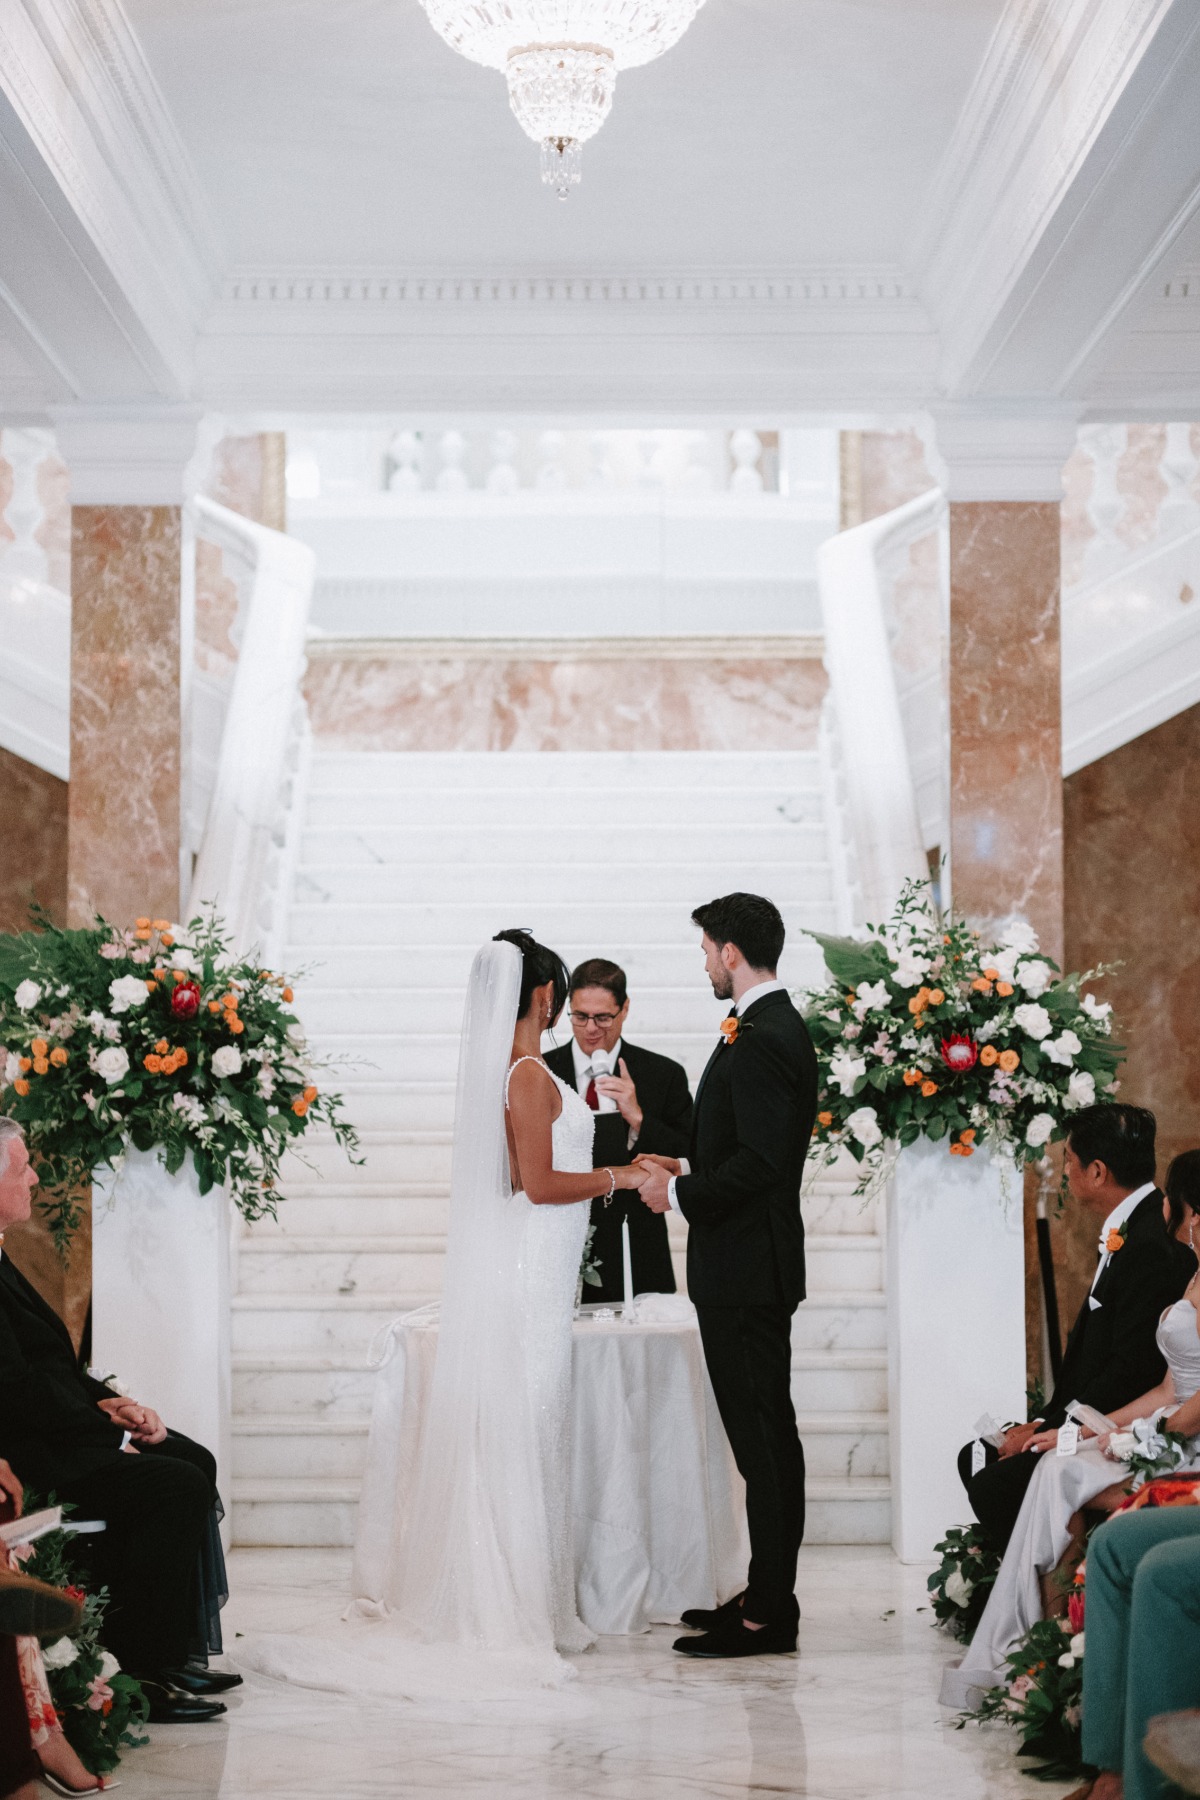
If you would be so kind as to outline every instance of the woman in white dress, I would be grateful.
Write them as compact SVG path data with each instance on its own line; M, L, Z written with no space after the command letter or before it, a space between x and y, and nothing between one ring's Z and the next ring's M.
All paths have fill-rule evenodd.
M350 1618L335 1635L260 1638L239 1646L239 1659L267 1674L338 1691L473 1697L557 1685L571 1672L557 1652L579 1652L593 1640L576 1612L569 1489L571 1341L576 1288L592 1198L641 1185L640 1167L591 1168L594 1116L581 1097L555 1077L540 1058L541 1034L557 1020L567 999L568 977L563 961L524 932L510 931L483 947L474 958L466 1003L459 1063L447 1252L430 1398L421 1421L404 1420L400 1443L377 1444L373 1427L371 1452L396 1470L384 1502L390 1550L382 1606L374 1619Z
M1043 1615L1043 1578L1055 1570L1080 1529L1079 1514L1089 1503L1120 1484L1133 1484L1109 1453L1109 1433L1097 1437L1084 1431L1080 1448L1071 1456L1057 1456L1050 1432L1041 1446L1041 1462L1027 1491L995 1585L965 1658L944 1671L941 1704L962 1708L976 1705L981 1691L1007 1679L1006 1653ZM1193 1440L1187 1470L1200 1469L1200 1277L1197 1273L1182 1298L1161 1314L1156 1343L1168 1366L1161 1384L1111 1415L1115 1428L1122 1429L1148 1418ZM1185 1205L1181 1236L1195 1247L1197 1215Z

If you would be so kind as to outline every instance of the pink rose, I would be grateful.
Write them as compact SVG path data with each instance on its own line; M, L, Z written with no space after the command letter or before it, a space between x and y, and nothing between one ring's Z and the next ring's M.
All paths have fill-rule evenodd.
M89 1698L86 1704L90 1710L100 1711L111 1705L114 1697L113 1690L101 1676L96 1676L89 1685Z

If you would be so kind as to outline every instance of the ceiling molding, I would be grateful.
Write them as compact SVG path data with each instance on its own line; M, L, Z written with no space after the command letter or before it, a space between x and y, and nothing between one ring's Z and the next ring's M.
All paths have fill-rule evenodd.
M326 635L310 630L305 650L309 661L413 661L446 660L546 662L677 660L728 663L735 662L822 661L825 641L821 633L770 634L754 636L702 636L666 635L638 637L448 638L358 637Z
M41 203L40 225L58 258L66 242L78 263L77 291L63 295L61 329L78 337L81 310L101 306L108 331L114 321L153 384L177 394L188 384L195 333L212 303L222 258L203 192L119 0L8 0L0 10L0 131ZM39 258L40 243L20 241L10 244L11 256L25 266ZM53 315L40 295L36 313L45 335L54 336ZM15 288L18 278L4 256L4 273Z

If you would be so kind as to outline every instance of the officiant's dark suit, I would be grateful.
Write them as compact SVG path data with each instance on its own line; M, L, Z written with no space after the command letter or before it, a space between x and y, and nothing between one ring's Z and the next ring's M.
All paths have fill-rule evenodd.
M644 1117L631 1147L628 1123L619 1112L596 1114L592 1166L623 1165L645 1152L677 1157L686 1155L690 1142L693 1105L685 1070L672 1059L620 1039L620 1056L634 1082ZM591 1257L600 1266L601 1286L585 1286L583 1296L586 1302L620 1302L623 1297L622 1221L629 1218L634 1292L676 1292L665 1217L650 1213L632 1193L620 1192L606 1208L602 1199L592 1201L591 1222L595 1227ZM570 1044L551 1051L544 1061L568 1085L576 1085L576 1072Z
M137 1455L121 1449L125 1431L98 1408L98 1401L112 1398L112 1391L80 1370L68 1329L7 1257L0 1253L0 1450L26 1487L41 1498L73 1503L78 1518L106 1520L105 1532L77 1540L79 1556L88 1564L93 1581L108 1586L111 1596L104 1642L125 1668L148 1677L182 1667L187 1660L196 1606L194 1587L201 1540L216 1497L216 1463L205 1448L173 1432L160 1445L139 1445Z
M804 1530L804 1463L791 1395L791 1319L805 1295L804 1231L800 1208L800 1182L817 1110L817 1064L809 1033L786 991L780 986L745 1005L732 1042L719 1041L698 1086L688 1162L692 1171L675 1179L675 1199L689 1226L687 1261L689 1295L696 1305L705 1356L720 1414L746 1488L751 1557L744 1612L757 1623L794 1623L797 1557Z
M1123 1247L1112 1255L1080 1309L1065 1346L1060 1375L1043 1415L1044 1429L1055 1429L1067 1421L1066 1404L1075 1399L1108 1415L1160 1384L1167 1366L1155 1339L1162 1311L1179 1299L1196 1271L1196 1256L1170 1235L1164 1221L1163 1194L1155 1187L1129 1215ZM959 1453L959 1471L979 1522L1002 1550L1012 1534L1025 1494L1040 1461L1040 1453L1025 1451L1000 1459L994 1447L987 1446L987 1465L972 1477L972 1444Z

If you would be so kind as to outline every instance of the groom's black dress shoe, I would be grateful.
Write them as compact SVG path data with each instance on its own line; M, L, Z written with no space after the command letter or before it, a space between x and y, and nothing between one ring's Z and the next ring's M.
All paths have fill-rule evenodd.
M714 1609L690 1608L680 1614L682 1624L692 1630L707 1632L721 1626L726 1620L736 1616L740 1616L745 1590Z
M211 1720L224 1714L227 1709L222 1702L196 1694L186 1693L168 1681L160 1678L138 1677L149 1704L149 1723L197 1723Z
M739 1619L726 1621L710 1631L694 1637L684 1637L675 1641L673 1649L680 1654L703 1659L715 1659L791 1653L797 1648L797 1624L792 1622L763 1625L759 1630L748 1629Z
M240 1674L201 1667L186 1666L161 1671L161 1680L186 1694L201 1696L210 1696L222 1694L242 1684L243 1679Z

